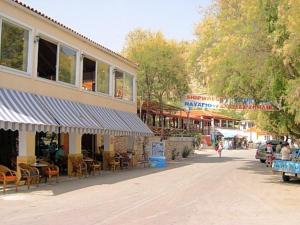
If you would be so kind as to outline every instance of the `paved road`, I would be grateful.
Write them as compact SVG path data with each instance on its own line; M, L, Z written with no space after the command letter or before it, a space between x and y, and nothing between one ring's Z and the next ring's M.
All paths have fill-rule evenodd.
M207 150L186 160L170 163L167 169L163 170L151 169L137 169L107 174L96 177L70 180L53 185L43 185L38 188L33 188L31 192L23 191L17 194L0 195L0 225L7 225L82 225L96 225L100 224L111 225L115 224L148 225L158 224L162 225L181 224L210 225L263 225L267 224L294 225L300 225L300 182L283 183L279 176L272 175L271 170L252 158L255 150L239 151L223 151L223 158L218 158L215 152Z

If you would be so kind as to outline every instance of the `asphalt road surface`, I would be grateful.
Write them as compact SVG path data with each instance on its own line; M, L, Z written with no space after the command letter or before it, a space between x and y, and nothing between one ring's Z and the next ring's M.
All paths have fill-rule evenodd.
M107 173L99 176L61 181L57 184L50 185L46 184L42 185L38 188L34 187L28 192L23 186L17 195L11 191L5 195L0 194L0 225L98 225L102 224L109 225L119 224L124 225L152 225L157 224L161 225L182 224L209 225L274 225L300 225L300 181L294 181L287 183L282 183L280 175L273 175L270 169L254 159L255 150L223 151L223 158L218 158L214 150L206 150L187 159L171 162L166 169L141 168L125 170L113 173Z

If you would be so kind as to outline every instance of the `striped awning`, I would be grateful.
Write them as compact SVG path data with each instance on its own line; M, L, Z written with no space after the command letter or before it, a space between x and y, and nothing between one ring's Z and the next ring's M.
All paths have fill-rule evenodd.
M9 89L0 88L0 129L10 130L29 131L35 132L39 131L48 132L57 132L59 124L51 116L48 112L44 110L42 106L37 102L34 95L29 93L21 92Z
M100 133L104 133L104 129L101 124L97 123L97 121L88 114L90 114L84 104L77 102L66 100L45 96L36 96L37 99L44 107L55 119L59 124L62 132L81 133L88 133L93 134Z
M121 111L116 111L116 112L120 118L124 121L131 130L133 135L142 136L152 136L153 134L153 133L145 123L134 113L127 112Z
M146 136L153 135L152 131L139 119L135 113L124 112L98 106L84 104L67 100L46 96L42 96L8 89L0 88L0 129L40 132L58 132L60 127L60 132L71 133L89 133L94 134L98 133L103 134L108 134L118 136L127 136L131 135Z
M84 106L86 107L92 117L100 124L101 124L105 131L104 132L105 134L109 134L117 136L127 136L132 134L131 130L127 125L118 115L115 111L115 110L98 106L90 105L85 104Z

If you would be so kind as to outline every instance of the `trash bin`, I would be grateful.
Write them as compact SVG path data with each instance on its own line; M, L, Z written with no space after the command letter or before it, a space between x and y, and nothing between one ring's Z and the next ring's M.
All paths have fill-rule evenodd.
M153 156L149 157L149 162L151 166L151 167L158 168L162 168L166 167L166 158L163 156Z

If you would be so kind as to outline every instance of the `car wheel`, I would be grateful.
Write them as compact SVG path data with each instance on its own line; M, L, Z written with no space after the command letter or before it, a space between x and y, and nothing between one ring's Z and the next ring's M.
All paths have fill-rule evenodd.
M266 160L264 159L260 159L261 164L262 163L265 163Z
M286 182L290 181L290 176L286 176L285 173L283 173L282 178L283 181Z

